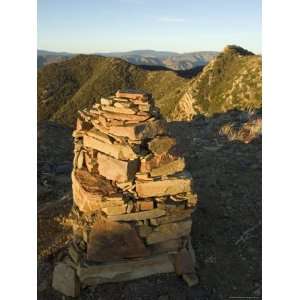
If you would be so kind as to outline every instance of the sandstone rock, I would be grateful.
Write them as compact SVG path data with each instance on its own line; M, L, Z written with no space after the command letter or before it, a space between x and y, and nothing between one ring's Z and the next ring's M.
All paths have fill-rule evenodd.
M157 181L145 181L147 182L136 181L136 190L139 197L144 198L159 196L169 195L173 195L181 193L183 193L191 191L191 180L189 179L177 179L175 178L173 179Z
M174 267L169 259L168 255L164 254L146 258L107 264L84 266L80 267L78 273L80 279L83 284L88 285L94 285L111 282L119 282L132 280L149 276L156 274L163 273L167 273L174 272Z
M148 245L165 241L167 240L176 239L180 237L189 235L191 230L192 221L190 220L186 220L188 221L181 221L183 222L164 224L159 226L155 228L151 234L147 237L146 241Z
M77 118L76 129L77 131L81 131L90 130L92 128L92 124L88 122L86 122L86 121L79 118Z
M111 137L104 133L94 128L86 132L86 136L87 135L100 141L104 143L111 144L113 144L113 139Z
M119 182L126 182L131 180L134 178L135 174L138 169L139 165L138 164L138 160L124 161L116 159L100 153L99 152L97 157L98 163L98 168L99 174L107 178L108 179L113 180Z
M98 220L93 226L90 233L89 237L89 241L87 251L87 259L91 261L104 262L113 261L117 259L139 257L143 257L149 254L147 249L142 241L138 236L135 229L130 225L126 223L119 223L106 220Z
M143 226L138 226L137 229L139 236L143 238L146 238L152 231L153 230L152 227L145 225L141 225Z
M158 155L165 153L166 153L176 144L176 140L173 138L166 136L159 136L155 138L148 143L148 147L151 152Z
M175 210L175 209L171 211L171 212L164 216L157 218L152 221L152 225L158 226L159 225L176 222L191 218L191 215L193 211L193 209L181 209Z
M73 171L71 176L72 180L73 198L75 203L82 212L89 213L97 211L101 209L102 205L103 197L113 194L117 192L116 188L113 187L109 181L99 177L94 176L85 170L78 170L78 168L75 172Z
M183 248L182 250L178 252L175 258L175 268L176 274L180 276L184 274L194 273L194 263L190 253L186 248Z
M151 170L150 174L152 177L168 175L171 175L175 173L180 172L185 169L185 163L183 158L180 158L178 159L162 165L157 168Z
M126 121L130 120L131 121L141 122L145 121L151 117L150 115L142 116L131 114L120 113L114 112L103 111L102 110L101 115L107 119L117 120Z
M137 203L139 210L145 211L146 210L152 210L154 208L154 204L153 201L138 201Z
M116 97L121 98L126 98L134 100L139 100L146 101L150 99L150 95L141 91L129 90L118 90L116 93Z
M142 159L141 158L141 163L140 172L143 173L147 173L151 171L153 169L158 168L175 160L176 160L176 157L168 153L157 156L159 155L151 155L153 154L148 155Z
M106 197L105 196L103 200L102 198L101 204L101 208L106 208L110 207L121 206L125 205L125 201L121 198L120 200L119 198L113 199L114 198L109 199Z
M142 104L138 105L138 107L140 111L149 112L151 107L151 105L147 103L148 104Z
M109 155L117 159L126 160L132 160L137 158L137 156L133 151L128 145L115 144L111 145L100 141L91 137L84 135L83 140L84 147L92 148L101 152Z
M122 102L117 101L114 103L114 107L121 108L129 108L134 106L133 103L132 103L128 101L120 101Z
M107 219L113 221L135 221L149 219L156 218L165 215L166 212L164 210L158 209L153 209L153 210L138 212L121 215L115 216L107 216Z
M182 248L182 241L179 237L179 239L175 239L149 245L149 249L150 249L152 255L156 254L165 253L178 252L178 250ZM147 237L149 234L146 236Z
M109 106L102 106L102 110L115 113L126 114L132 115L136 114L137 110L132 108L121 107Z
M162 120L155 120L155 121L140 123L131 125L119 126L112 126L108 129L110 133L115 135L118 136L127 137L131 140L139 140L147 138L152 138L157 135L159 134L163 134L165 132L166 128L166 122Z
M100 101L101 105L112 105L113 104L113 100L111 99L106 98L102 97Z
M82 169L84 162L84 152L82 151L80 151L77 159L77 167L78 169Z
M84 152L84 158L85 164L87 168L90 173L94 173L98 171L98 167L97 160L90 155L90 154L86 152L85 154Z
M75 271L72 267L68 265L63 263L60 263L55 266L53 274L52 286L53 288L66 296L72 297L76 297L79 295L80 289L80 285Z
M102 210L105 214L109 216L114 215L118 215L126 213L126 206L124 205L120 206L111 206L103 208L102 209Z

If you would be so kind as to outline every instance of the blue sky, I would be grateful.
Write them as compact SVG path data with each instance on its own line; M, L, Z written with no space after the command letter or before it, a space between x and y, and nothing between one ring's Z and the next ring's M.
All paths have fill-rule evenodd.
M124 51L140 49L166 50L180 52L215 50L219 51L229 44L236 44L257 53L261 53L261 0L143 0L38 0L38 49L79 53L87 53L111 51Z

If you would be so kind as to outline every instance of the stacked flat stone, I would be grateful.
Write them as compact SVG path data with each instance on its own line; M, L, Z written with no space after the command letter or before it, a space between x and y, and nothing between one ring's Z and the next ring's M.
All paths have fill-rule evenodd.
M74 140L74 159L72 177L73 196L75 209L78 213L78 219L73 225L75 239L69 249L69 255L73 264L68 263L68 270L73 267L72 288L66 292L66 279L60 278L59 272L54 271L53 286L69 296L77 295L78 289L73 283L73 276L83 286L135 279L159 273L175 272L191 286L198 282L194 268L195 261L190 236L192 222L191 215L197 202L197 196L192 191L192 178L185 168L185 161L173 151L176 141L166 133L166 121L162 119L151 95L143 92L128 90L119 90L115 96L103 98L90 109L79 112L76 129L73 134Z

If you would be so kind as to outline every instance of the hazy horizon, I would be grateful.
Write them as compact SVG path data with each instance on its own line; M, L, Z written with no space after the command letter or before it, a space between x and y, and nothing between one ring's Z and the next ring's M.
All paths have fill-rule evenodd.
M38 48L50 51L76 53L119 52L126 52L138 49L154 49L158 51L168 51L182 53L186 53L202 51L221 51L227 45L235 44L257 53L261 53L261 0L246 1L242 0L216 0L204 1L190 0L185 2L178 0L168 0L162 1L154 0L150 2L143 0L121 0L101 1L91 0L87 1L79 0L72 1L72 5L67 0L38 0Z

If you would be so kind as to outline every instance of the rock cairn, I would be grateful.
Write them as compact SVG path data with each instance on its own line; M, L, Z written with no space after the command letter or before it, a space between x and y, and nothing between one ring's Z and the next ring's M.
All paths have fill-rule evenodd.
M53 287L68 296L78 296L80 286L87 286L110 282L116 282L130 280L161 273L175 272L191 286L198 283L194 268L195 259L190 236L192 222L191 215L197 202L197 197L192 191L192 180L190 175L185 169L185 161L174 152L176 141L167 134L166 123L161 117L158 109L154 107L154 101L151 95L143 92L128 90L119 90L114 97L103 98L90 109L79 112L76 129L73 134L74 140L74 159L72 175L72 181L74 205L73 210L74 219L73 224L74 238L69 247L67 256L54 268Z

